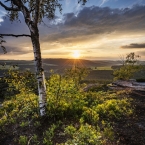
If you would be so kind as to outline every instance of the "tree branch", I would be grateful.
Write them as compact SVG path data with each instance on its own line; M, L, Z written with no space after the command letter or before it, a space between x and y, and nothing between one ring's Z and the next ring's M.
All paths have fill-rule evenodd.
M20 9L18 8L8 7L5 5L0 1L0 4L5 10L10 11L20 11Z
M33 5L30 9L29 11L30 13L35 10L35 5Z
M31 19L30 11L28 9L23 3L22 0L10 0L14 3L13 4L20 8L20 10L23 14L24 16L25 22L29 28L32 33L33 31L32 25L33 21Z
M0 37L6 36L19 37L31 37L31 35L23 34L19 35L11 34L0 34Z
M39 13L40 9L40 0L36 0L35 13L34 20L34 24L37 25L39 17L40 13L39 15L40 11Z

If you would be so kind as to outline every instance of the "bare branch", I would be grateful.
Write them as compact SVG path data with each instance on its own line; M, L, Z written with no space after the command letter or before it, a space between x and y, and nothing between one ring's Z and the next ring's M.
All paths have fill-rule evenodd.
M11 34L0 34L1 37L6 36L19 37L31 37L31 35L23 34L19 35Z
M0 1L0 4L5 10L10 11L20 11L20 9L18 8L8 7L5 5Z

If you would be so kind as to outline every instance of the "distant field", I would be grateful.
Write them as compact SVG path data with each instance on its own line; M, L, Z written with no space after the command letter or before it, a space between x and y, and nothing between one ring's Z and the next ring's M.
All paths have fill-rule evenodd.
M105 61L106 62L100 61L95 62L88 60L79 60L77 63L78 66L83 67L87 67L93 69L89 74L87 78L85 79L92 80L111 80L113 79L112 72L113 72L111 68L111 64L112 64L116 63L114 62L109 63L109 61ZM71 68L74 64L74 60L68 59L44 59L43 62L43 69L44 67L46 77L49 77L50 75L50 70L54 70L55 73L63 74L64 70L68 68ZM4 61L0 60L0 72L1 76L3 74L2 70L5 71L11 68L11 69L15 69L15 70L19 69L21 71L29 70L33 72L35 71L35 69L34 62L32 61L14 60ZM12 65L16 65L19 67L13 68L12 68ZM6 65L4 66L1 64L5 64L6 62ZM108 64L106 63L108 62Z
M90 72L86 78L86 80L113 80L113 76L114 78L113 74L113 70L94 70L90 71Z
M119 62L120 61L99 60L99 61L81 60L77 60L79 61L75 63L80 67L84 67L91 68L90 72L86 79L89 80L93 81L104 80L113 80L113 70L120 67ZM74 64L74 60L72 59L43 59L43 69L44 67L46 77L49 77L50 75L50 70L54 70L54 74L55 73L63 74L64 70L68 68L72 68L72 67ZM33 60L26 61L24 60L0 60L0 76L4 75L3 74L3 72L5 72L9 69L18 70L22 71L29 70L34 73L35 73L35 68ZM144 78L144 76L145 72L140 71L142 72L138 73L136 73L134 78ZM13 67L13 65L17 65L17 67ZM141 62L142 64L145 63L145 62ZM112 67L111 69L111 66L114 66L114 68Z
M34 67L34 63L24 63L20 64L17 65L33 65Z
M112 70L111 66L105 66L101 67L94 67L91 69L96 70Z
M100 61L81 60L80 59L77 63L78 66L83 67L91 68L90 72L86 78L85 79L86 82L108 82L113 81L114 76L113 75L113 70L120 67L119 62L119 61L100 60ZM54 70L54 73L63 74L65 69L70 68L74 65L74 60L68 59L44 59L43 62L43 67L45 71L46 78L48 78L50 75L50 70ZM10 69L23 71L28 70L29 70L34 73L35 73L35 70L34 61L32 60L27 61L23 60L0 60L0 76L1 76ZM134 79L135 78L141 79L139 78L145 78L145 72L143 71L138 72L140 73L135 73ZM17 65L18 66L14 68L13 65ZM145 64L145 62L140 62L143 64ZM115 66L113 67L111 69L111 66Z

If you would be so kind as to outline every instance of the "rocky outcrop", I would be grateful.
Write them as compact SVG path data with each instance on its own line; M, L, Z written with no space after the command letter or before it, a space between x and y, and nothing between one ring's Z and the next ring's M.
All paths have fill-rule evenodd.
M121 87L126 88L124 87L130 88L134 90L138 90L145 91L145 82L135 82L137 81L132 79L127 81L119 80L118 80L112 83L112 87Z

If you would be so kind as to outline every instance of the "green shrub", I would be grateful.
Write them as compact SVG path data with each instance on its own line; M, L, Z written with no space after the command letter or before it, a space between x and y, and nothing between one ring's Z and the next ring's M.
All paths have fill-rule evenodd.
M102 104L100 104L97 106L95 107L94 105L93 109L96 110L97 113L102 117L115 118L119 119L120 117L124 115L128 115L132 114L132 109L130 107L130 102L129 104L128 99L117 100L113 99L112 100L108 100L106 101Z
M143 70L143 66L139 65L138 64L138 60L140 56L135 54L136 53L132 52L126 56L126 60L123 60L123 64L121 68L114 70L113 74L114 76L114 80L118 80L119 79L124 80L128 80L134 76L135 72L137 72L141 70L142 68Z
M99 127L95 128L95 127L90 125L86 123L87 124L81 124L79 129L74 128L76 127L70 126L66 127L65 129L65 133L69 135L70 135L71 139L68 139L65 143L65 144L70 145L75 145L73 144L82 145L100 145L102 144L101 141L102 136L101 136Z
M22 145L27 145L28 139L28 137L26 136L20 136L19 139L19 144Z
M14 137L16 140L16 142L23 145L28 144L41 144L52 145L56 143L55 138L59 135L63 134L64 140L61 144L68 145L74 145L75 143L79 145L93 145L107 143L108 139L109 140L113 141L114 135L113 129L110 124L110 120L115 119L119 119L124 116L129 116L133 111L130 104L130 99L126 99L125 97L129 93L125 91L113 92L106 92L102 91L94 92L84 92L76 88L75 83L71 78L67 78L56 74L53 74L47 81L47 112L45 117L40 117L38 107L38 96L32 91L26 91L25 87L20 88L19 94L16 94L8 100L3 101L3 106L0 110L0 133L3 134L7 129L9 130L8 134L12 134L16 131L12 129L18 129L20 137L18 138L14 133ZM105 126L102 125L101 121L105 121ZM11 126L12 132L7 128ZM41 133L38 131L41 127ZM63 124L58 123L59 120Z
M113 74L114 76L114 80L119 80L117 79L123 80L127 80L131 79L134 75L134 73L139 71L141 68L141 66L136 66L128 65L124 65L126 66L122 66L120 69L114 70Z
M44 136L43 140L43 144L46 145L53 145L52 139L54 136L54 132L57 127L55 124L52 124L50 128L46 131L45 132L43 136Z
M20 125L20 127L24 128L25 127L29 125L29 122L26 122L22 121Z

